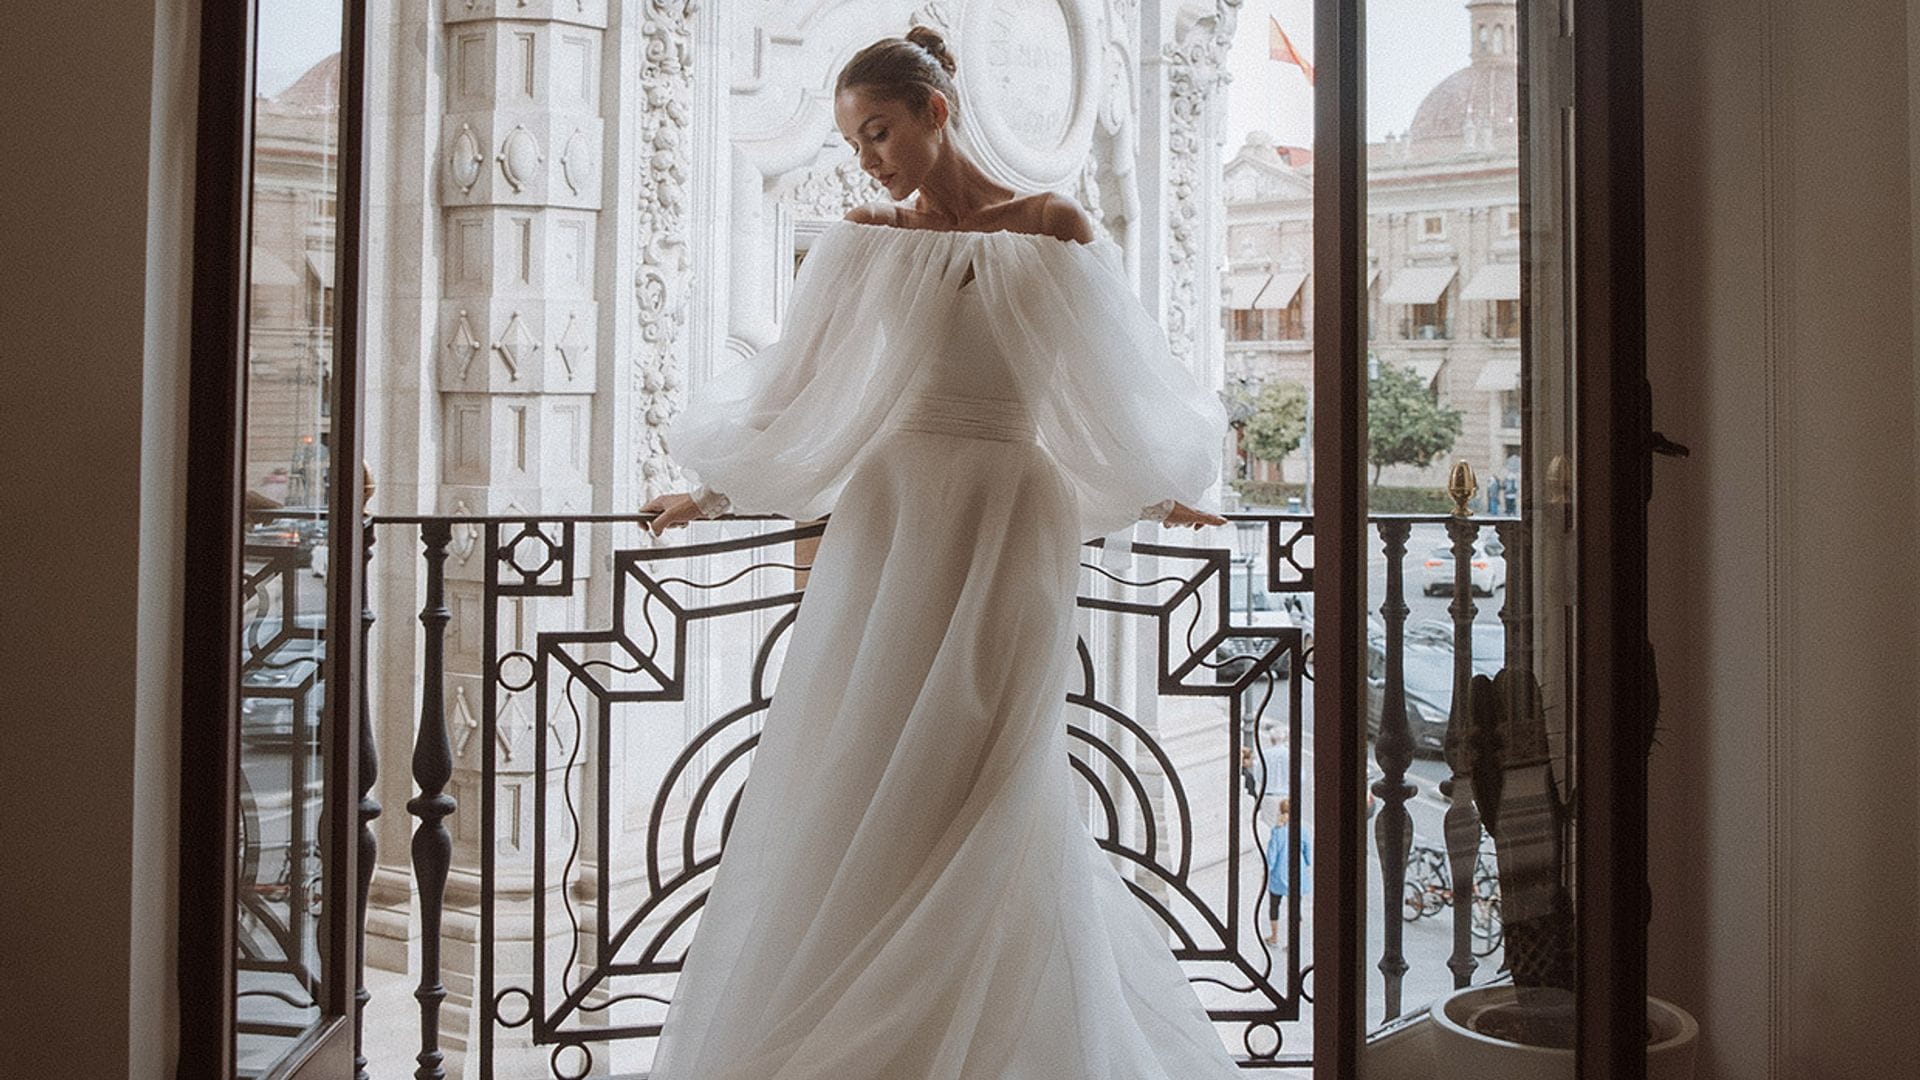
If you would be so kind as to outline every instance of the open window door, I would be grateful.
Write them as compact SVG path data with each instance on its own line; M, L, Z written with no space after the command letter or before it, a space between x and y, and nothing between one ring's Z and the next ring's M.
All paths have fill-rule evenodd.
M1335 719L1314 731L1318 846L1342 853L1316 866L1315 1039L1318 1075L1343 1078L1400 1071L1396 1036L1430 1017L1430 1066L1459 1077L1509 1075L1520 1058L1534 1076L1642 1077L1662 1035L1646 995L1646 754L1652 699L1646 637L1645 497L1650 446L1645 395L1639 3L1595 0L1474 0L1419 9L1354 0L1317 0L1315 198L1316 715ZM1390 448L1394 416L1454 409L1455 442L1419 461ZM1406 487L1449 487L1451 512L1383 514L1381 467L1398 467ZM1436 41L1468 60L1405 113L1395 112ZM1444 606L1407 588L1409 558L1443 569ZM1408 658L1419 648L1430 671L1416 712ZM1366 679L1370 649L1386 657L1376 685ZM1498 560L1500 585L1473 576Z
M209 0L202 8L190 421L186 625L183 656L178 1078L345 1078L354 1074L360 831L363 824L359 711L363 504L358 339L361 2L354 0Z

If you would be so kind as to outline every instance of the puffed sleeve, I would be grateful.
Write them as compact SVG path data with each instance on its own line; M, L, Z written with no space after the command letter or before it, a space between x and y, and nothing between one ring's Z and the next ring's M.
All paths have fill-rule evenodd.
M797 274L778 340L752 357L718 371L694 389L667 436L674 459L698 481L704 512L723 496L734 512L779 514L803 521L829 514L859 459L950 318L959 268L931 254L926 245L938 239L879 226L838 221L815 239Z
M1103 235L1090 245L1044 238L1005 243L1005 257L984 260L980 279L997 316L991 322L998 346L1020 361L1015 368L1028 383L1022 393L1034 407L1041 442L1059 464L1074 488L1083 538L1121 533L1175 499L1193 506L1200 503L1217 480L1228 431L1227 415L1216 393L1204 385L1170 349L1164 329L1140 302L1123 272L1119 247Z

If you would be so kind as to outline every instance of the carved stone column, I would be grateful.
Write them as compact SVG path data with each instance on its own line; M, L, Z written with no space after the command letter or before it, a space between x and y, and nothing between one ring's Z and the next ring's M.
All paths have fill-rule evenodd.
M594 508L589 462L601 451L594 418L601 322L600 216L607 142L602 115L607 0L450 0L442 9L443 57L437 173L441 261L436 351L432 366L442 412L439 512L459 515L586 513ZM497 769L496 901L502 927L527 925L512 914L530 899L532 864L531 814L537 784L556 799L571 732L536 714L532 696L502 689L492 731L483 714L485 572L492 558L477 527L455 527L447 566L446 721L454 756L453 866L447 889L445 1043L458 1051L486 1019L475 1012L481 871L481 767L490 754ZM582 625L585 583L576 581L570 596L515 598L498 603L498 650L530 650L539 629ZM502 979L523 973L528 949L503 934L494 951ZM544 738L551 753L546 776L534 773L534 746ZM584 577L593 561L581 550L574 571ZM501 541L511 541L519 529L506 526Z

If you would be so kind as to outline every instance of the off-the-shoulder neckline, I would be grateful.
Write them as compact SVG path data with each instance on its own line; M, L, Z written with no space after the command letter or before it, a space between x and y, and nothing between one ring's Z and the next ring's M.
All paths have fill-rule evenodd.
M1033 233L1007 229L991 230L937 229L894 225L872 222L862 222L844 218L837 223L864 229L881 230L898 233L982 237L1004 235L1042 240L1072 247L1091 248L1093 243L1085 243L1044 233Z

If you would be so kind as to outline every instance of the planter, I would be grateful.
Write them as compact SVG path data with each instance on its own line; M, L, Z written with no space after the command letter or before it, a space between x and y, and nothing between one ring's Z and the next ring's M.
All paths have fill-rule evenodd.
M1440 999L1430 1008L1436 1076L1478 1080L1572 1080L1575 1072L1573 1050L1528 1045L1480 1033L1472 1026L1488 1014L1517 1008L1517 994L1511 985L1468 987ZM1698 1024L1688 1012L1661 999L1648 997L1648 1080L1692 1080Z

